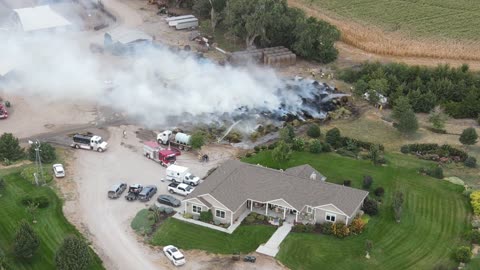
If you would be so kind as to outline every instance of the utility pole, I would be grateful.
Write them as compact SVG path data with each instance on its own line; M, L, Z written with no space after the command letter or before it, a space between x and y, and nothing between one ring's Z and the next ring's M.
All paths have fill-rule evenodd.
M43 168L41 161L40 151L40 143L37 138L35 141L35 142L29 140L29 144L31 145L35 145L36 158L35 159L36 169L36 173L34 173L34 179L37 186L45 184L45 182Z

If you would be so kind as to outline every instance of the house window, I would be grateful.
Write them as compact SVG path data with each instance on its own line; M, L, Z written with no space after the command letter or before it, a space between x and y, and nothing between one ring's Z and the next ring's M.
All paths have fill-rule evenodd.
M326 215L325 220L333 223L334 222L336 221L336 215L331 213L328 213L327 211Z
M201 206L193 205L192 206L192 212L195 213L200 213L202 211L202 207Z
M216 215L215 213L216 217L218 217L224 219L225 217L225 211L217 210L216 211Z
M306 212L310 214L314 211L313 210L312 207L308 206L307 205Z

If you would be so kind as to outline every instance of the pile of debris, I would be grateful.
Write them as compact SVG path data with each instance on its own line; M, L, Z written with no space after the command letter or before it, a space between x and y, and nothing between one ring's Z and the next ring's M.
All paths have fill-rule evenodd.
M299 77L285 81L284 87L278 89L278 96L283 99L279 107L273 110L268 110L260 108L253 109L245 107L238 108L236 114L232 116L234 121L255 118L255 119L264 118L281 121L290 121L297 120L304 121L307 119L323 119L327 118L329 112L334 111L349 102L350 94L346 94L341 92L336 88L324 83L319 82L315 80L310 80Z
M263 64L276 67L281 67L286 66L295 65L296 61L296 55L288 49L282 46L277 46L279 47L274 47L259 49L241 51L233 52L228 58L229 62L236 64L242 64L249 63L253 62L259 64Z

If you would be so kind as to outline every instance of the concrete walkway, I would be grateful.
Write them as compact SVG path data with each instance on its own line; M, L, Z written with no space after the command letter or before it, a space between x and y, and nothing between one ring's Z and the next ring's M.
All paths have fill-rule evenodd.
M275 257L279 250L279 247L281 243L286 237L292 229L293 225L292 223L284 222L282 226L278 228L275 232L267 242L266 244L262 245L261 245L257 248L256 252L267 255L273 257Z

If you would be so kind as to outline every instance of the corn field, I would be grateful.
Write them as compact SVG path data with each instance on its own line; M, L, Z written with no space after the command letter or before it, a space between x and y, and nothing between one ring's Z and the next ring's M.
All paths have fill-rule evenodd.
M370 53L408 57L445 58L463 60L480 60L480 1L460 0L422 0L418 1L378 0L289 0L289 6L302 8L309 15L323 19L337 26L342 32L341 41Z

